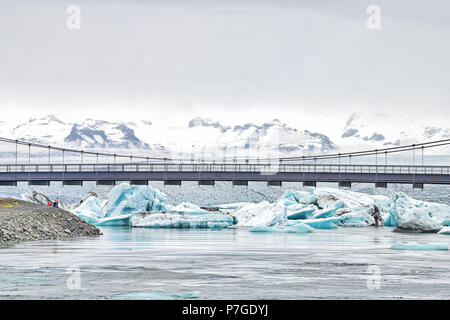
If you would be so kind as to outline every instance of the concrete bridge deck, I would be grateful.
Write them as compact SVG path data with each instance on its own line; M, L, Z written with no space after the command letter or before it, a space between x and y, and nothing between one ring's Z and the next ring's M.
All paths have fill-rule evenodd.
M99 164L0 164L0 185L15 185L19 182L27 181L31 184L39 184L46 185L53 181L61 181L65 184L80 185L84 181L95 181L99 184L113 184L117 181L130 181L135 184L145 184L149 181L163 181L167 184L181 184L181 181L196 181L204 185L213 185L215 181L231 181L237 185L245 185L250 181L261 181L266 182L270 185L279 185L283 182L302 182L306 185L314 186L316 182L337 182L342 186L350 186L352 182L359 183L374 183L380 187L384 187L389 183L395 183L412 184L418 187L423 187L423 184L450 184L450 166L377 165L321 164L234 163L143 163Z

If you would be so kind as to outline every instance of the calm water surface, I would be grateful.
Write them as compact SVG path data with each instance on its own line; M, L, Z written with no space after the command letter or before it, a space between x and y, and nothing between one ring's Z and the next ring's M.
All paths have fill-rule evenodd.
M448 251L396 251L389 247L397 241L434 242L450 243L450 237L436 234L409 235L393 233L391 228L341 228L333 230L318 230L309 234L252 233L246 228L215 230L186 230L104 227L102 237L94 239L28 242L0 249L0 299L48 299L181 298L185 297L201 299L380 299L390 298L399 299L450 299L450 257ZM381 278L377 289L377 269ZM78 278L80 287L72 287Z

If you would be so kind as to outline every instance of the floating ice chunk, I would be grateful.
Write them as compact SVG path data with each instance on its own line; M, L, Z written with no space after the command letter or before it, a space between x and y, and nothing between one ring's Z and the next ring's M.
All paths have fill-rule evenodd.
M341 215L341 217L344 221L344 222L343 226L352 227L364 227L376 224L374 218L366 211L369 209L364 209L362 208L355 211L354 211Z
M444 227L437 233L441 234L450 235L450 227Z
M329 209L337 209L345 207L345 203L341 200L338 199L335 195L331 194L327 194L323 195L323 194L317 196L317 203L318 207L326 210Z
M287 218L291 220L306 219L312 218L314 211L317 209L313 206L309 206L305 207L297 204L298 205L292 205L287 207Z
M344 219L337 217L332 217L330 218L311 219L303 220L301 222L308 225L313 228L318 229L334 229L338 227L338 224L342 223Z
M282 202L270 203L267 200L256 204L250 203L246 205L232 213L233 216L235 216L239 226L252 226L261 225L270 226L278 224L283 225L287 223L287 210L285 205Z
M219 229L228 227L233 225L233 219L229 214L213 213L209 213L197 215L187 214L176 212L156 213L134 213L130 219L132 227L164 228L210 228Z
M397 192L391 196L391 202L388 208L389 214L384 224L387 226L398 226L398 225L412 220L416 220L422 224L430 224L430 218L439 224L450 218L450 206L443 204L427 202L413 199L402 192Z
M316 219L327 218L332 216L336 216L336 208L331 208L333 209L329 209L318 211L316 212L313 217Z
M441 224L443 226L450 226L450 219L446 219L442 221Z
M263 225L255 226L249 229L250 232L273 232L294 233L305 233L314 232L313 228L303 223L299 223L290 226L286 225L265 226Z
M324 188L317 188L316 193L318 200L322 197L329 195L334 196L329 198L330 204L334 201L340 200L345 206L350 208L357 207L368 207L374 204L375 200L384 199L389 197L381 196L375 197L367 194L341 189L332 188L328 188L322 187Z
M210 208L222 210L235 210L240 208L250 203L248 202L237 202L239 203L235 203L221 204L215 205L205 206L206 208Z
M314 203L317 201L317 197L314 195L314 191L310 189L306 190L308 191L300 191L286 190L280 198L279 201L281 201L284 199L289 201L292 203L301 203L306 205Z
M89 223L93 223L95 224L97 220L104 217L104 215L101 202L98 198L94 196L90 196L82 202L79 206L72 210L72 212L81 218Z
M408 243L396 243L391 246L392 249L399 250L448 250L448 244L446 243L430 243L422 244L414 242L410 242Z
M95 225L96 226L130 226L130 220L131 214L125 214L127 215L122 215L97 219L97 220L91 223Z
M180 212L186 214L196 215L205 214L210 214L210 211L205 210L200 208L199 206L192 203L184 202L176 206L172 206L169 210L171 211Z
M113 188L108 194L108 204L107 202L105 217L123 215L143 211L160 211L166 209L162 202L166 199L166 195L158 190L148 186L131 186L126 183L121 183L120 185Z

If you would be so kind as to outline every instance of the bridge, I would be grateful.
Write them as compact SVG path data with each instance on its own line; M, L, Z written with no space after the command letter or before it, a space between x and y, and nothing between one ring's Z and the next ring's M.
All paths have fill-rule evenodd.
M372 150L343 153L259 159L245 158L224 159L220 161L212 160L205 161L142 156L125 155L68 149L15 140L0 138L0 142L10 145L12 149L4 159L13 161L0 164L0 186L17 186L17 182L26 182L30 185L49 185L53 181L60 181L64 185L82 185L84 181L95 181L97 185L114 185L118 182L125 181L135 185L146 185L151 181L163 181L165 185L181 185L182 181L197 181L199 185L214 185L216 181L230 181L233 185L247 186L249 181L265 182L272 186L281 186L283 182L302 182L304 186L315 186L319 182L336 182L341 187L351 187L351 183L374 183L376 187L385 188L391 183L411 184L416 188L423 188L423 184L450 184L450 166L438 165L424 165L424 149L433 148L450 145L450 139ZM413 152L413 164L388 164L388 154ZM48 150L48 159L45 155L46 163L31 163L31 148ZM352 158L374 156L375 164L352 164ZM28 148L28 162L19 161L19 146ZM76 153L81 157L68 163L64 155L68 153ZM415 152L422 153L421 164L415 164ZM86 163L85 159L86 155L94 156L96 160ZM63 157L51 158L51 152L59 152ZM113 161L99 162L100 157L108 157ZM379 164L380 158L385 164ZM40 158L44 156L41 151Z

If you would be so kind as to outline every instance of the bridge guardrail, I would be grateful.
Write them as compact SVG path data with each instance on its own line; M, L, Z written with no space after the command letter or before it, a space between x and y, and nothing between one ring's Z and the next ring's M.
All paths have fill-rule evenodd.
M90 163L86 164L0 164L0 173L56 172L278 172L321 173L367 173L390 174L450 174L450 166L432 166L410 165L389 165L329 164L305 164L243 163L164 163L122 163L118 164L104 163Z

